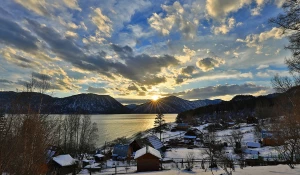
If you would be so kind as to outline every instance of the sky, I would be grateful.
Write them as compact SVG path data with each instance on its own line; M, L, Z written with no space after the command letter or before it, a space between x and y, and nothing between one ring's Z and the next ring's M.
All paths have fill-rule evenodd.
M261 95L274 93L270 81L274 75L289 75L283 60L291 55L284 47L288 42L280 29L268 22L269 18L276 17L281 11L283 0L186 0L179 1L163 0L37 0L0 0L0 91L17 91L22 90L24 84L32 77L37 79L46 78L51 84L51 96L62 97L83 93L93 93L101 95L109 95L115 98L123 104L141 103L149 99L174 95L188 100L205 99L217 99L230 100L233 96L241 94Z

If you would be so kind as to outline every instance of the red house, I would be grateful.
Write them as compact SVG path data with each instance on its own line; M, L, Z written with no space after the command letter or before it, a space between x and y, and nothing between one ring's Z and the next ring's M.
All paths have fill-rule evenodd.
M137 151L134 158L137 162L137 170L138 172L151 171L158 171L160 168L160 163L161 155L159 151L149 146L147 146Z

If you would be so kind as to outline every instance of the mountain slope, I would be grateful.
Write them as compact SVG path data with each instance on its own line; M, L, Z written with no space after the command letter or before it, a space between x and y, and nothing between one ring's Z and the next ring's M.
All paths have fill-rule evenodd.
M85 94L74 95L69 97L61 98L57 98L42 94L36 93L28 93L24 92L20 93L14 92L0 92L0 109L1 109L7 112L11 111L13 109L15 110L18 105L18 111L22 111L22 108L25 108L26 105L31 104L31 109L36 110L36 112L39 108L40 100L43 99L43 105L41 110L43 113L60 114L77 113L100 114L108 114L129 113L129 109L125 107L115 99L107 95Z
M134 113L177 113L192 109L198 108L199 107L208 105L213 104L217 104L221 102L221 100L203 100L191 101L185 100L175 96L170 96L168 97L162 98L155 101L150 101L145 103L138 106L131 111Z
M179 113L177 117L177 121L185 121L185 119L190 118L204 117L207 119L217 117L226 117L224 116L231 118L245 118L245 117L253 115L255 112L255 110L263 109L266 113L270 107L274 106L274 103L278 94L269 94L271 95L261 96L255 97L251 95L238 95L233 98L229 101L223 101L220 103L212 105L199 107L191 110L186 111Z

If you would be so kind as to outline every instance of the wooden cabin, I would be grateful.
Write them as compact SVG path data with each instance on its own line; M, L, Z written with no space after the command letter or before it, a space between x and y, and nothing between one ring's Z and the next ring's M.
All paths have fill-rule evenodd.
M144 138L136 139L131 143L130 142L130 146L133 152L135 152L140 149L147 146L147 145L152 147L158 150L161 150L162 149L164 145L163 144L158 137L154 135L149 135L151 136L148 136Z
M160 152L157 150L149 146L147 146L137 151L134 158L136 160L137 164L137 170L138 172L153 171L159 171L160 169L160 159L162 158Z
M60 175L67 174L71 174L75 173L75 172L77 165L75 159L74 159L68 154L64 154L66 155L61 155L54 157L53 158L51 162L51 172L53 172Z

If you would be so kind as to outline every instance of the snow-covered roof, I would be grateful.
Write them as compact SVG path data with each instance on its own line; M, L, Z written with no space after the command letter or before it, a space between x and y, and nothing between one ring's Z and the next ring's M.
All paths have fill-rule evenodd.
M147 138L151 145L152 146L156 149L159 149L163 147L163 143L161 142L157 136L153 135L149 136Z
M93 156L100 158L104 157L104 155L100 154L96 154Z
M196 136L192 136L186 135L183 137L186 139L196 139Z
M261 147L260 143L254 142L247 142L246 145L248 147L260 148Z
M137 151L136 151L134 159L136 159L148 153L160 159L162 158L160 152L157 150L149 146L147 146L143 148Z
M64 155L60 155L55 157L53 157L53 161L54 161L60 165L63 166L69 166L75 164L75 159L74 159L68 154Z

